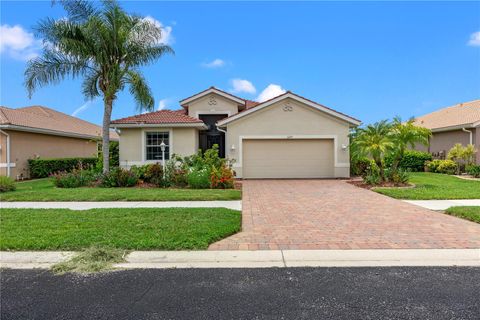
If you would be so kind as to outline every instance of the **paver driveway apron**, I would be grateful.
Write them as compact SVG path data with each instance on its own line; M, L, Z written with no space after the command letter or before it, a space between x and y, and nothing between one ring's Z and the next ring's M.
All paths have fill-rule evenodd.
M211 245L210 250L254 250L277 249L380 249L403 248L407 249L438 248L480 248L480 225L444 214L426 209L363 189L354 186L340 180L245 180L243 184L243 213L242 232Z

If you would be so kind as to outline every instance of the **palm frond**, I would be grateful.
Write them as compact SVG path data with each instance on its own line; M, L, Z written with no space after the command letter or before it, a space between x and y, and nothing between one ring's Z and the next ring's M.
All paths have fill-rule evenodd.
M142 75L136 71L130 70L127 74L126 81L129 86L129 90L132 95L137 103L138 109L143 110L152 111L154 107L154 101L151 90Z
M29 61L25 73L25 85L28 91L30 97L37 88L50 84L56 84L68 76L75 78L85 73L90 68L87 60L78 58L73 56L66 55L58 51L45 49L43 55Z

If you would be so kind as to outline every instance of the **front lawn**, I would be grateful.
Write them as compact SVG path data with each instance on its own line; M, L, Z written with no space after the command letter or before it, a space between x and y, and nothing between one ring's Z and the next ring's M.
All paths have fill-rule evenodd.
M478 223L480 223L480 206L457 206L455 207L451 207L445 211L445 213L458 217L462 218Z
M222 208L125 208L117 209L94 209L83 211L74 211L67 209L2 209L0 219L0 250L78 250L94 246L102 246L136 250L165 250L206 249L209 244L226 237L239 231L241 227L241 215L239 211Z
M15 183L17 190L0 194L1 201L184 201L231 200L237 200L241 199L241 191L232 189L174 189L152 188L138 188L134 187L130 188L90 188L86 187L78 188L56 188L50 179L33 180Z
M421 200L440 199L480 199L480 181L467 180L448 175L435 173L424 172L418 173L411 173L410 182L416 185L414 188L375 188L374 191L399 199Z

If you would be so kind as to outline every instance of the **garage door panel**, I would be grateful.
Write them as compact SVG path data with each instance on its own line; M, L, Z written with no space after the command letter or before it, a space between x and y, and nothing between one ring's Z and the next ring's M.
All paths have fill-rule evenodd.
M334 176L333 144L333 140L329 139L290 139L288 140L272 139L243 140L243 174L244 178L325 178Z

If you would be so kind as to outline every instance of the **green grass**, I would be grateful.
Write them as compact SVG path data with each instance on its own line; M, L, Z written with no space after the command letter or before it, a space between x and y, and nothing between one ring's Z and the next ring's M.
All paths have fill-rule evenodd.
M454 207L451 207L445 211L448 214L465 219L478 223L480 223L480 206L458 206Z
M116 248L128 250L163 250L206 249L210 243L215 242L239 231L241 226L241 215L239 211L221 208L116 208L114 209L94 209L82 211L74 211L67 209L2 209L0 215L0 250L79 250L94 246Z
M440 199L444 200L449 199L480 199L480 181L467 180L448 175L424 172L422 173L411 173L410 182L416 185L415 188L375 188L374 191L399 199L421 200Z
M86 188L56 188L50 179L35 180L15 183L17 190L0 194L0 201L185 201L230 200L236 200L241 199L241 191L230 189L226 190L212 189L173 189L151 188Z

